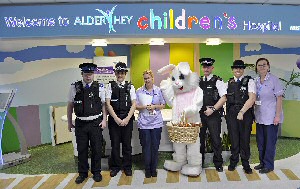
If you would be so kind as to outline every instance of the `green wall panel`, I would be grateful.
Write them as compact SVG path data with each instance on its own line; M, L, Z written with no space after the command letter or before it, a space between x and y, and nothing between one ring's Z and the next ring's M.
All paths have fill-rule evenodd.
M283 103L284 116L284 120L282 125L281 136L292 137L296 137L300 138L299 116L300 114L300 101L290 100L284 100Z
M131 70L131 80L136 89L140 87L144 84L143 77L142 75L143 71L150 69L150 49L149 45L132 45L131 48L131 54L132 58L131 67L130 72Z
M208 46L205 44L200 44L199 49L200 58L207 57L209 57L215 59L214 69L213 73L223 78L224 81L226 81L233 76L231 69L232 64L234 60L233 55L233 44L231 43L223 43L223 44L215 46ZM200 66L201 75L203 75L202 71Z
M15 151L19 151L20 149L20 145L18 137L14 127L9 119L6 117L5 123L4 126L2 133L2 150L3 154L4 154ZM16 109L15 107L11 107L9 110L9 112L18 122L17 117Z

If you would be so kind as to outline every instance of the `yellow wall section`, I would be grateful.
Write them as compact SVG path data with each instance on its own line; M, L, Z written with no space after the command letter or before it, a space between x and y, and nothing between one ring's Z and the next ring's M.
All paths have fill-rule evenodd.
M170 44L170 63L176 65L178 65L179 62L188 62L190 65L192 71L194 71L194 44Z
M131 71L131 80L136 89L140 87L144 84L143 77L142 75L143 71L150 69L150 49L149 45L132 45L131 48L131 55L132 59L130 71Z

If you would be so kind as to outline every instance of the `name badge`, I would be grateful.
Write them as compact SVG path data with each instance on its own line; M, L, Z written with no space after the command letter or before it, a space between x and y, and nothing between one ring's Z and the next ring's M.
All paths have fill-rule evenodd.
M256 106L257 105L261 105L261 101L255 101Z
M156 111L154 110L150 112L149 110L149 116L155 116L156 115Z

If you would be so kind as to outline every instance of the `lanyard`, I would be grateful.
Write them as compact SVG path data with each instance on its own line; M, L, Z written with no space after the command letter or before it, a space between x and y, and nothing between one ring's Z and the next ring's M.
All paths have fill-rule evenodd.
M263 84L261 84L260 79L260 77L258 83L259 86L257 90L257 95L259 99L260 95L261 92L265 81L264 80Z
M152 94L153 93L151 104L155 103L154 102L154 100L153 100L155 95L154 91L154 87L152 90ZM147 91L146 87L145 86L146 92L146 94L151 96L151 93Z
M155 103L154 102L154 95L155 97L154 88L152 91L153 94L151 104Z

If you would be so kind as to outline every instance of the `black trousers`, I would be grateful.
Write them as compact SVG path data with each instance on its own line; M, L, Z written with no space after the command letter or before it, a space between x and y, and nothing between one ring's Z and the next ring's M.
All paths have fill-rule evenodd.
M114 120L111 116L109 116L108 121L109 134L110 136L112 150L109 165L111 170L119 170L123 169L127 170L132 169L132 148L131 144L133 125L133 116L130 120L126 126L119 126ZM120 154L120 143L122 143L122 152L123 160L121 159Z
M250 168L249 162L250 154L250 135L252 130L253 118L253 114L251 109L244 113L243 118L243 120L239 120L237 119L237 115L242 107L238 106L231 106L227 111L226 119L228 130L229 135L231 143L231 151L230 164L236 166L239 161L239 155L240 155L242 163L243 168Z
M222 166L223 162L222 153L222 146L220 134L221 132L221 115L216 110L214 113L209 116L206 116L202 111L200 114L202 124L202 128L200 130L200 142L201 144L200 151L202 154L202 163L204 163L205 155L205 148L206 132L208 128L210 134L212 145L212 149L214 153L213 160L215 167L219 167Z
M98 124L102 121L99 119L92 121L83 121L76 119L75 124L75 133L77 145L78 157L78 171L79 175L84 176L88 176L89 165L88 162L88 151L89 145L91 148L91 154L92 152L91 161L91 170L92 174L97 174L101 172L101 164L102 150L101 152L102 146L102 138L103 140L102 132L102 128Z

